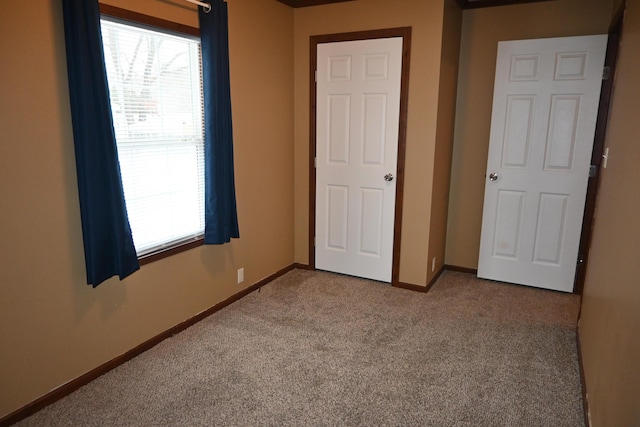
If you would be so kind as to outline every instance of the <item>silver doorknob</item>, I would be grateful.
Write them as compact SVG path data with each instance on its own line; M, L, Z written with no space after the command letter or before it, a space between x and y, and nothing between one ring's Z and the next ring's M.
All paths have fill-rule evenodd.
M393 174L389 173L384 176L385 181L389 182L393 180L394 178Z
M492 181L496 181L498 178L498 174L494 173L492 173L489 175L489 179Z

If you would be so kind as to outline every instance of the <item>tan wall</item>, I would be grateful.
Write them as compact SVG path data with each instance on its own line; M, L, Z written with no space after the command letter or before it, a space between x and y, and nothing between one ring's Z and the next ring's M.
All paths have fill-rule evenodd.
M122 282L112 278L95 289L86 286L68 94L61 8L58 0L39 0L27 2L0 2L0 128L3 134L0 143L0 236L1 283L0 289L0 418L68 381L108 361L152 337L206 309L293 262L293 88L293 10L275 1L253 0L229 0L231 68L238 204L241 238L223 246L199 248L147 265ZM197 27L196 9L181 2L112 0L107 2ZM245 267L245 284L236 285L236 269Z
M640 278L640 190L640 156L638 108L640 85L637 79L640 74L640 3L633 0L628 2L624 25L608 130L605 146L609 148L608 166L602 172L581 313L580 332L589 406L594 427L640 425Z
M558 0L546 2L468 10L463 12L463 22L455 132L445 260L447 264L476 269L479 249L487 156L489 137L497 43L504 40L601 34L607 33L611 18L612 0Z
M309 172L308 168L309 138L309 36L316 35L409 26L413 27L410 75L403 224L400 264L400 281L425 286L426 280L433 177L438 90L438 80L442 33L443 0L360 0L358 1L296 9L294 13L294 47L295 137L295 258L297 262L308 264L308 242Z
M453 148L456 101L462 18L462 11L454 0L446 0L444 10L442 47L440 67L440 85L438 97L438 111L436 135L436 144L434 160L433 193L430 225L427 282L431 280L444 265L449 192L452 152ZM431 264L434 257L436 259L435 264Z

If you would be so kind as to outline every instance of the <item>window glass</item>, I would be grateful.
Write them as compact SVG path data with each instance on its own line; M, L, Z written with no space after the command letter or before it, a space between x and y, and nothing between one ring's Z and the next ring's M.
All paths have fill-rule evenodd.
M102 32L113 119L128 215L137 252L141 256L199 238L204 232L204 150L203 103L200 52L200 41L196 38L102 17Z

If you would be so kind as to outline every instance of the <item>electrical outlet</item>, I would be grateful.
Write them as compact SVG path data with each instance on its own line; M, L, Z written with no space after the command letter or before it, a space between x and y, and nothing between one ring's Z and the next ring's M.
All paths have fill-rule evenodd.
M237 283L239 284L243 282L244 280L244 268L239 268L237 272Z
M435 271L436 261L436 257L433 257L431 267L431 271L433 272Z

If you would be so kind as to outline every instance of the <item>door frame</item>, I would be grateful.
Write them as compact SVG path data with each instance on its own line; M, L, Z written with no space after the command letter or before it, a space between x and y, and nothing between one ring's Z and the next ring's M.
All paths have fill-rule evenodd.
M623 2L616 14L609 29L605 61L605 67L609 67L608 78L603 78L598 108L591 163L596 169L596 175L589 178L579 245L573 293L582 295L584 287L595 212L600 179L602 159L606 137L611 100L613 95L614 79L623 24L626 2Z
M403 201L405 158L407 126L408 92L411 38L411 26L385 29L310 36L309 99L310 97L309 116L309 226L308 232L309 256L309 269L315 270L316 189L316 169L315 165L316 151L316 110L317 104L316 94L317 45L323 43L329 43L399 37L403 38L399 120L398 137L398 148L394 224L391 286L399 286L399 270Z

